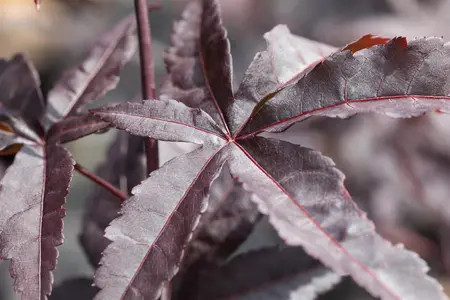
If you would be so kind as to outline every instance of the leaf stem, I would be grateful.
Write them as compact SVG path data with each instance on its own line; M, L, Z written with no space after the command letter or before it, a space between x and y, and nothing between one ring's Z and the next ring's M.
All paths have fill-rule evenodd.
M149 21L149 7L151 10L159 7L156 5L149 6L146 0L135 0L135 10L137 21L137 25L139 45L140 62L141 70L141 74L142 92L144 99L156 99L155 81L154 70L152 55L151 33ZM157 141L151 138L146 138L147 173L150 173L159 167L158 146Z
M97 184L102 187L113 195L120 199L120 200L124 201L129 198L129 197L120 190L107 181L99 177L83 167L77 163L76 163L74 167L78 172Z

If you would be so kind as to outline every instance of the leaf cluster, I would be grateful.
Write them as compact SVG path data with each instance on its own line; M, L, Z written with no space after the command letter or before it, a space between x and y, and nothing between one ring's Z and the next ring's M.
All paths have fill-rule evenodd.
M63 241L63 209L75 162L62 144L113 126L121 130L98 174L131 198L121 203L104 190L97 189L88 201L80 240L92 264L97 267L94 283L98 290L95 299L311 299L333 288L343 276L348 276L374 296L383 299L447 299L438 282L427 274L428 266L417 254L385 239L353 200L344 184L345 176L331 159L317 150L282 140L281 134L293 125L314 118L349 118L356 114L371 112L397 118L411 118L435 111L446 113L449 109L450 47L439 38L422 38L410 41L402 37L390 39L368 35L339 49L294 35L282 24L265 34L267 49L256 54L238 88L234 90L231 48L216 0L192 0L173 27L172 46L164 53L168 76L161 88L159 98L104 106L82 113L84 105L98 99L117 84L119 71L132 55L138 42L134 17L127 18L99 40L81 65L66 72L44 100L41 95L37 73L23 55L0 61L1 136L0 145L4 154L18 153L0 183L0 258L11 260L10 271L16 290L26 299L46 299L51 292L58 247ZM171 160L146 176L144 142L148 138L162 141L195 143L199 148ZM283 242L242 253L242 247L255 230L255 225L266 218ZM30 178L24 188L23 178Z

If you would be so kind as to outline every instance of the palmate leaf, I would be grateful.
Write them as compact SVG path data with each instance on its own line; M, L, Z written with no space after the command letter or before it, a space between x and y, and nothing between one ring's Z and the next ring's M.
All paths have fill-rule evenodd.
M19 143L23 145L0 183L0 259L10 259L10 273L14 280L14 290L20 293L23 300L45 300L51 292L53 280L52 271L56 266L58 254L56 247L63 243L63 218L65 214L63 206L71 181L74 162L69 152L61 144L107 128L108 124L93 116L74 116L72 108L79 108L111 89L113 80L136 45L134 30L119 30L124 26L122 22L101 40L102 48L95 47L86 62L80 67L66 73L65 78L76 78L76 85L71 81L66 85L59 84L50 92L52 96L43 116L40 115L41 102L39 86L39 81L33 67L20 55L9 61L0 60L0 69L8 79L8 84L4 84L4 76L0 76L0 85L1 103L3 107L0 120L2 124L0 132L1 147ZM70 107L70 117L65 112L58 118L54 119L53 110L59 101L65 102L65 95L69 95L70 101L64 108ZM90 69L92 64L106 67L107 72L100 72L96 69ZM121 40L123 45L117 49L115 38ZM40 123L41 118L46 120L45 129ZM112 56L114 61L121 61L119 66L111 61ZM95 77L95 85L91 84Z
M133 190L135 195L127 201L121 216L108 227L106 236L114 242L106 249L95 283L102 289L96 299L131 299L135 296L155 300L160 294L161 286L175 274L186 243L206 202L200 197L192 198L193 189L202 191L201 196L205 194L213 174L217 174L222 164L228 162L231 174L244 184L245 188L253 192L260 211L268 215L271 222L288 245L301 246L310 254L338 273L350 276L372 294L383 299L447 299L438 283L426 274L428 267L416 254L382 239L375 231L374 226L352 200L343 184L344 176L335 166L331 159L314 150L273 139L255 137L262 130L279 131L309 116L345 117L355 113L375 111L401 117L410 117L438 109L446 112L450 107L447 94L450 53L440 39L433 38L416 40L409 43L404 38L396 38L387 42L381 38L371 47L364 49L364 41L355 43L357 52L341 49L311 68L310 64L303 64L294 71L281 65L286 62L272 57L282 58L290 33L279 34L280 45L256 57L245 77L235 99L221 92L228 90L213 84L221 73L226 87L229 81L227 63L220 72L219 66L203 65L205 79L203 83L209 93L201 101L211 101L218 111L211 116L199 109L193 109L170 99L146 101L141 104L125 104L94 110L93 113L117 127L133 134L171 141L188 141L203 144L202 148L172 161ZM202 38L197 42L197 53L205 55L203 39L211 42L206 46L225 56L220 61L228 61L227 43L217 42L223 35L219 20L214 24L207 23L217 12L211 12L211 8L217 8L215 0L203 0L196 18L184 18L185 28L200 26ZM255 91L255 84L262 81L264 76L271 78L286 78L281 85L275 80L269 89L260 94ZM255 65L267 66L276 62L271 73L262 72ZM191 76L192 69L182 69L175 76ZM277 44L274 35L269 44ZM134 257L132 263L122 257ZM298 57L291 60L297 63Z
M323 266L317 261L306 255L300 247L288 247L284 248L274 247L249 252L239 255L223 266L209 271L202 274L195 287L191 287L191 293L187 295L181 295L179 299L205 300L210 299L231 299L248 300L252 299L291 300L315 300L317 295L332 289L340 280L340 276Z

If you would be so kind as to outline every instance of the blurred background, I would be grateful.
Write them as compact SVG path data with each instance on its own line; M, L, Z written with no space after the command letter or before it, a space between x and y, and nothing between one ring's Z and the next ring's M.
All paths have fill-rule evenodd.
M408 248L417 252L431 265L432 273L445 287L450 285L450 159L450 118L442 114L434 113L420 118L405 120L395 120L375 115L356 116L348 120L314 119L295 126L282 134L283 139L318 149L334 159L338 166L347 176L346 184L354 198L376 224L378 232L395 243L402 242ZM444 0L221 0L224 23L228 30L233 57L234 79L237 86L256 52L265 49L265 44L262 35L277 24L287 24L293 33L336 46L342 46L368 33L392 37L402 35L411 38L422 36L441 36L450 41L450 1ZM44 95L64 69L80 62L95 39L123 17L133 11L133 0L43 0L41 11L37 13L31 0L0 0L0 57L9 57L18 51L27 54L36 65L40 73ZM68 279L80 277L92 278L93 270L81 249L78 240L85 200L94 185L75 173L68 200L65 221L65 244L60 247L59 263L55 272L55 286ZM155 66L158 85L166 75L162 57L163 51L168 45L173 21L179 17L187 0L159 0L162 9L151 14ZM87 137L69 145L74 157L82 165L93 171L99 165L117 132L112 129L106 133ZM140 90L138 56L123 70L119 87L110 93L98 104L131 100ZM321 299L373 299L348 279ZM11 280L7 273L8 261L0 264L0 299L19 299L12 293ZM161 163L187 150L192 146L166 143L160 146ZM275 234L262 225L256 228L264 234L255 233L256 240L273 239Z

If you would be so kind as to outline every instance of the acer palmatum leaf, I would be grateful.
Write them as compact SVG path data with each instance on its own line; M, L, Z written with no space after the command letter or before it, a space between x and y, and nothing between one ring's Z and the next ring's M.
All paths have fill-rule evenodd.
M49 136L54 139L61 143L65 143L73 141L95 132L107 129L109 126L107 123L96 117L91 115L82 115L80 116L66 117L66 118L56 123L50 128L49 132Z
M233 111L235 121L231 120L232 124L230 125L233 132L237 130L241 125L240 120L246 118L246 112L250 110L263 99L270 98L273 93L292 83L301 76L310 70L329 55L338 50L336 48L301 37L291 34L286 25L277 25L271 31L264 34L267 45L267 49L256 54L252 62L248 68L236 94L235 97L243 106L238 110Z
M102 97L105 93L114 88L117 84L119 80L118 74L126 63L134 54L137 46L136 27L136 20L134 15L130 15L97 41L82 64L70 70L67 70L48 94L46 112L44 123L47 129L54 123L61 120L67 116L72 116L78 112L82 106Z
M142 137L131 136L125 132L119 132L116 138L109 148L105 162L98 169L98 175L106 180L127 194L131 193L131 189L142 181L147 175L146 170L144 146ZM86 201L81 233L79 237L80 242L91 264L97 268L102 253L110 241L104 237L104 232L106 228L113 219L117 217L122 203L107 191L100 187L96 187L92 193Z
M14 280L14 290L20 292L23 299L46 299L50 293L53 280L51 270L55 269L58 253L56 247L63 242L62 230L63 226L62 219L66 213L63 207L72 175L73 163L71 156L65 149L57 145L44 146L34 145L24 145L15 158L14 162L8 169L1 182L0 189L0 258L5 259L11 259L10 266L10 273Z
M23 139L23 144L5 175L0 183L0 259L10 259L10 273L14 280L14 290L20 293L23 300L45 300L51 292L53 280L51 272L56 266L58 252L55 247L63 243L62 222L65 211L62 207L65 201L73 171L73 161L68 151L60 145L106 128L108 124L92 116L71 116L66 119L66 113L52 125L48 121L44 130L39 122L42 104L38 78L34 68L24 57L19 55L9 61L0 60L1 128L11 132ZM55 121L53 113L57 102L72 99L68 106L79 108L98 97L115 83L120 68L115 62L120 61L120 66L131 57L135 36L132 31L124 32L122 38L126 40L124 49L115 52L117 31L131 18L129 18L108 34L110 40L103 38L95 48L91 54L103 57L95 60L110 59L96 65L103 67L102 72L91 66L89 61L80 67L81 73L72 74L76 80L77 85L64 90L61 85L57 85L55 94L60 96L51 99L42 119ZM97 79L92 87L92 78ZM73 97L73 93L78 93L78 97ZM68 93L69 98L63 98Z
M264 106L254 110L241 133L247 135L254 135L262 131L280 132L294 123L312 116L327 116L345 118L360 112L375 112L394 117L404 117L417 116L427 112L439 109L443 112L449 111L449 98L450 84L448 80L450 60L446 59L450 56L450 45L443 42L441 38L422 38L407 42L406 38L399 37L393 39L386 44L382 44L353 53L349 51L342 51L332 54L294 84L276 93L266 101ZM237 101L235 110L239 110L241 103Z
M233 98L232 83L232 65L229 42L226 36L226 31L222 25L218 9L218 4L214 1L191 1L183 13L183 19L174 24L172 39L173 46L166 51L165 60L169 76L163 85L161 92L161 99L176 99L191 107L202 108L226 131L226 124L221 110L225 110Z
M205 300L216 299L257 300L261 299L282 300L314 300L318 295L331 289L339 282L341 277L310 257L299 247L288 247L284 248L274 247L252 251L239 255L223 266L203 273L196 286L192 288L191 294L179 297L179 299Z
M213 97L219 90L212 80L206 80L207 92L204 101L213 101L213 107L224 110L215 113L220 119L209 118L202 110L189 108L172 100L148 100L141 104L126 104L95 110L95 114L119 128L134 134L170 141L189 141L217 149L221 147L220 156L230 164L231 174L243 182L245 187L257 195L254 199L262 212L269 215L270 220L286 243L293 246L300 245L309 253L341 275L349 275L372 294L383 299L447 299L438 283L426 274L428 267L416 254L382 239L375 231L374 226L358 208L343 185L344 176L335 166L332 160L313 150L281 141L256 137L263 129L271 131L283 130L295 122L314 115L333 117L373 111L401 117L415 116L437 109L447 111L450 106L445 89L449 86L446 63L450 57L450 53L439 38L419 39L408 44L404 38L396 38L388 42L380 40L378 45L354 52L342 49L313 67L303 64L297 73L288 68L276 67L272 69L276 76L259 71L254 63L247 73L235 101L225 94L218 100ZM188 231L193 230L192 215L176 209L191 202L182 199L182 186L190 186L192 179L185 180L194 168L204 165L186 159L190 155L171 161L170 167L176 175L163 179L153 176L135 190L144 196L130 199L123 215L109 227L109 236L117 240L105 250L104 264L96 279L103 291L97 299L131 299L133 294L150 299L156 298L163 283L175 274L187 238L178 239L178 235L186 233L177 231L167 246L172 250L164 261L169 271L161 276L159 261L142 254L138 264L120 263L123 257L131 257L127 253L147 250L155 245L155 226L151 226L151 222L171 221L172 214L189 221ZM294 76L283 85L273 82L272 87L259 99L251 83L264 76L275 78L288 78ZM167 180L177 181L173 188L177 193L176 199L168 202L166 195L154 195ZM141 202L153 203L150 198L167 210L160 217L140 207ZM284 60L271 60L278 55L256 55L256 61L264 66ZM136 228L153 233L135 241L127 236L135 232ZM202 0L203 7L216 7L215 0ZM222 74L226 87L229 77L225 67L225 72L216 71L215 76ZM166 226L162 232L157 225L161 237L174 227ZM221 45L227 49L227 43L211 43L212 50ZM146 266L146 274L137 271L139 265ZM281 45L270 50L280 55ZM214 52L229 56L222 49ZM227 126L235 133L231 136L227 131ZM219 155L212 151L210 160ZM174 201L180 206L167 207ZM197 45L199 53L202 46L201 40ZM141 283L141 276L145 277L145 285Z
M121 211L122 215L112 222L106 230L105 236L112 241L105 251L95 278L95 284L102 289L94 299L132 299L138 297L150 299L156 299L160 294L163 283L172 278L178 270L184 247L190 238L201 213L206 209L206 198L210 184L220 171L226 151L223 147L215 144L215 148L204 146L187 154L173 159L157 170L151 173L149 178L132 190L133 196L129 200L125 201ZM179 169L180 164L185 166L180 176L173 176Z
M5 108L9 111L12 111L19 114L27 121L31 123L36 120L40 120L45 109L45 103L40 88L40 82L38 73L32 63L23 55L17 54L9 60L0 59L0 109Z

